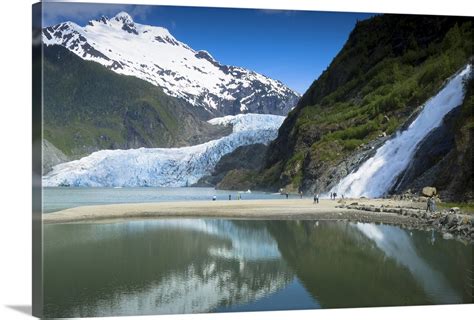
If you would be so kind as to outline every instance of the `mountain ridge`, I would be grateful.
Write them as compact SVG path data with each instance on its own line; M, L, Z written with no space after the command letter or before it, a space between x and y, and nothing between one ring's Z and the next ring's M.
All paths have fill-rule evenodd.
M240 113L263 113L284 115L295 106L300 95L287 87L280 81L274 80L256 72L240 67L220 64L205 50L195 50L177 39L165 28L136 23L128 13L121 12L112 18L102 17L96 20L91 20L84 28L73 22L64 22L43 29L43 42L47 45L61 45L85 60L95 61L118 73L137 77L160 87L169 95L183 99L192 105L203 108L213 116L232 115Z

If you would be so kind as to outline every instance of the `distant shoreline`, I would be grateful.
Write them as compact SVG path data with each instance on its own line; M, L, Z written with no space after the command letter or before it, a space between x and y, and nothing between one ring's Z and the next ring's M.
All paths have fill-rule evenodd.
M339 208L340 202L333 200L320 200L319 204L314 204L312 199L305 198L301 199L287 199L237 200L163 202L155 203L139 203L86 206L72 208L42 215L43 224L75 223L84 222L109 222L128 220L166 218L209 218L232 219L287 220L346 220L364 222L392 224L416 227L424 225L419 219L387 212L369 212L362 210ZM402 201L387 199L377 199L371 200L363 199L368 204L403 205ZM347 199L346 204L354 201ZM420 203L420 208L424 205Z

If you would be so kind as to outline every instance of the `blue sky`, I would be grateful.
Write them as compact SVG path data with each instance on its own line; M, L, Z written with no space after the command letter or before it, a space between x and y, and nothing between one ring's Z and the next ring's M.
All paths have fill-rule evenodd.
M235 65L251 69L270 77L281 81L298 92L303 93L309 86L327 67L346 41L357 20L367 19L374 14L266 10L175 7L171 6L142 6L126 5L63 3L44 3L44 26L70 20L84 26L89 20L105 15L110 17L121 11L127 11L137 23L164 26L179 40L198 50L204 49L211 53L215 59L224 64Z

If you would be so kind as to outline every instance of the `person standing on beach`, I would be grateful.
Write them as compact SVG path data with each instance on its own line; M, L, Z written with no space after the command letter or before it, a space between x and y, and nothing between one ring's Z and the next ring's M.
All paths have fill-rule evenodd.
M299 194L300 194L300 199L304 198L303 197L303 193L301 190Z
M319 194L314 193L316 194L314 194L314 199L313 204L319 203Z
M229 194L228 199L231 200L231 194Z
M289 197L289 195L287 191L286 193L285 196L286 194L286 199L290 198Z

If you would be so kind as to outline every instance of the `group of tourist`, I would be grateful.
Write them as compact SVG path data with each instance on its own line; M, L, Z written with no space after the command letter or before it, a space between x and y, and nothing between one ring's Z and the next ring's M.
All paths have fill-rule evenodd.
M237 200L241 200L242 199L242 195L239 193L238 192L237 199ZM216 201L217 200L217 196L215 195L213 195L212 200L212 201ZM228 200L232 200L232 196L230 193L228 196Z
M432 196L428 198L427 203L426 211L429 212L435 212L436 210L436 204L434 196L432 194ZM319 204L319 197L320 197L319 193L314 193L313 198L313 204ZM331 192L330 195L330 199L332 200L336 200L337 196L337 192ZM299 194L301 200L303 197L303 192L301 191L297 194ZM289 193L285 191L285 196L287 200L289 197ZM217 200L217 198L215 194L212 198L213 202ZM241 195L239 192L237 199L241 201ZM230 193L228 196L228 200L232 200L232 196ZM344 199L344 195L342 195L341 198Z

